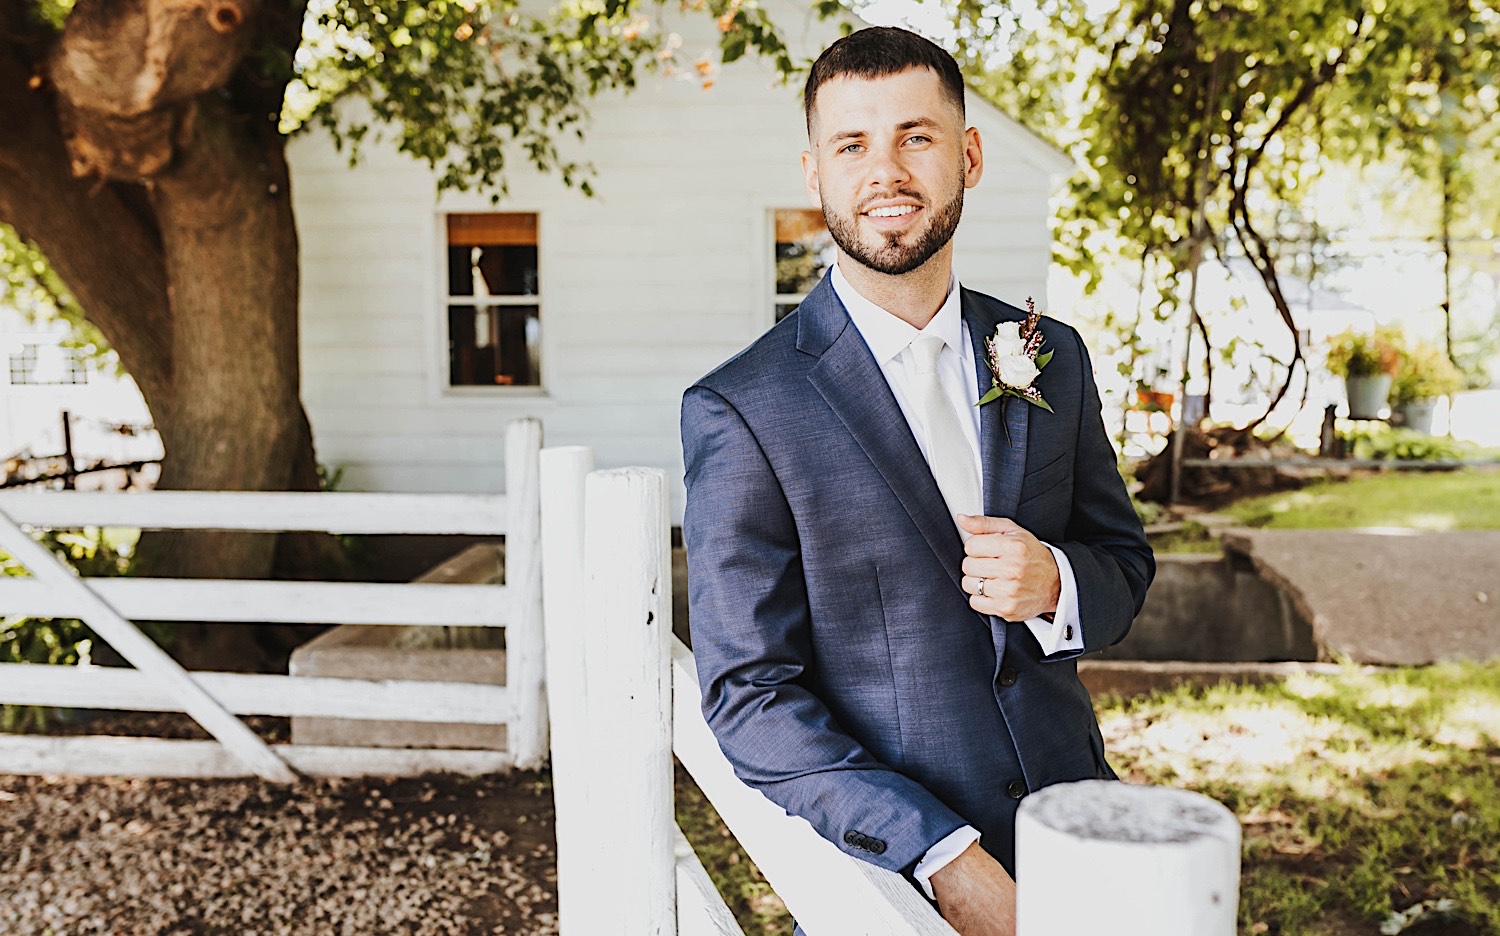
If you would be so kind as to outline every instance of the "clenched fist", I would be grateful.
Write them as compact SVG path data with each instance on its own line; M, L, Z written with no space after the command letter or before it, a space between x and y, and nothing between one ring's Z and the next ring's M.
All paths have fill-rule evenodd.
M1057 564L1051 550L1031 533L1008 518L958 514L957 521L960 527L970 534L965 544L966 557L962 564L962 588L969 594L971 607L980 613L994 615L1011 622L1021 622L1045 613L1054 612L1060 599L1061 579Z

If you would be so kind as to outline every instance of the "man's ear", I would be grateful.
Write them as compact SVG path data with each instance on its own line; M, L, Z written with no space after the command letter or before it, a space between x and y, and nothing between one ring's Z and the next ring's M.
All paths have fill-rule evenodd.
M817 208L821 208L821 198L816 156L812 151L806 150L801 153L801 163L804 176L805 189L811 206Z
M974 188L980 180L983 170L983 162L982 143L978 129L970 126L965 132L964 147L964 184L966 188Z

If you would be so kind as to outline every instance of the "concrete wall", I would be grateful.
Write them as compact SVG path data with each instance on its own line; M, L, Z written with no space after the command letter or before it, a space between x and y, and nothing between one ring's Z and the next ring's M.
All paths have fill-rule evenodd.
M1317 659L1310 623L1300 618L1283 592L1259 578L1246 562L1221 555L1157 555L1157 573L1142 609L1125 640L1093 657L1097 659L1228 662L1311 661Z

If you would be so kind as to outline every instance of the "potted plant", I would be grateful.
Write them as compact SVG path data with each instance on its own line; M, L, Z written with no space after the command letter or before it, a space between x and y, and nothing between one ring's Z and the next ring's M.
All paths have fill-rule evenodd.
M1333 338L1327 359L1330 372L1345 379L1350 419L1379 419L1400 361L1402 343L1398 332L1388 327L1382 327L1369 334L1348 330Z
M1426 343L1419 343L1401 353L1398 367L1391 386L1389 398L1392 409L1392 424L1430 435L1433 414L1438 398L1463 390L1465 382L1462 373L1442 351Z

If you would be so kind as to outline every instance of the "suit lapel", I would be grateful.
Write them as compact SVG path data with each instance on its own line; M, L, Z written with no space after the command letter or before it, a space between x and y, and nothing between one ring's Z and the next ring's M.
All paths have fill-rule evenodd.
M938 487L881 370L825 277L798 309L798 348L821 358L809 373L809 380L875 466L952 579L955 587L959 589L963 546Z
M980 436L985 514L1014 519L1019 506L1021 484L1025 466L1030 404L1015 398L1002 398L980 406ZM986 308L966 289L961 292L961 307L974 349L979 393L981 397L990 390L993 380L987 361L985 339L993 334L997 323L1018 318Z

